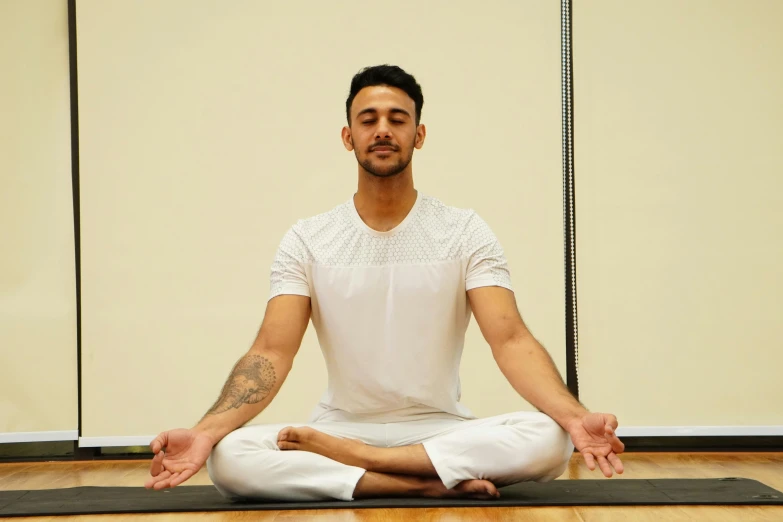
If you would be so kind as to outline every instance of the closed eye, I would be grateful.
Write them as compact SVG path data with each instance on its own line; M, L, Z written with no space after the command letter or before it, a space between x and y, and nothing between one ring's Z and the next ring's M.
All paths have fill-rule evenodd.
M362 122L363 125L367 125L375 123L375 120L366 120ZM397 124L404 124L405 122L406 121L398 120L390 120L392 123Z

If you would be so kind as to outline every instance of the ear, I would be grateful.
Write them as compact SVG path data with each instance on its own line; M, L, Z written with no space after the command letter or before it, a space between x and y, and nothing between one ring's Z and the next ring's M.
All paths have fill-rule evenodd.
M344 147L349 151L352 151L354 148L352 140L351 131L350 127L345 126L342 130L341 135Z
M416 139L414 145L416 149L421 149L425 140L426 136L426 129L425 125L421 124L417 127L416 135Z

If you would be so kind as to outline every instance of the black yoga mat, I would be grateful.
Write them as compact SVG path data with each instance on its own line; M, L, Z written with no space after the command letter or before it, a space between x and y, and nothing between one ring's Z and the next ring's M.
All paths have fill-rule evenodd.
M137 487L81 487L45 490L0 491L0 516L25 516L208 511L326 509L335 508L456 507L501 506L653 505L698 505L719 504L724 505L783 504L783 493L754 480L739 478L718 479L661 479L557 480L546 483L526 482L502 488L500 500L482 500L409 498L368 499L352 501L280 502L232 502L223 498L213 486L180 486L169 490L155 491Z

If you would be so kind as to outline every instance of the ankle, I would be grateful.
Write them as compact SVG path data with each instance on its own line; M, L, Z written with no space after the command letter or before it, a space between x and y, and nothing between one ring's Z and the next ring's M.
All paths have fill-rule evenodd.
M415 496L437 498L443 497L447 492L446 488L440 480L431 478L410 476L411 480L411 495Z
M360 463L359 467L361 467L367 471L383 473L387 471L384 468L381 453L378 448L367 445L366 446L358 448L355 454Z
M421 489L419 493L423 496L428 497L440 498L447 495L448 491L442 481L438 478L421 478Z
M443 497L447 491L440 480L407 475L387 474L367 471L359 480L354 490L353 497L357 499L363 498L408 496L413 497Z

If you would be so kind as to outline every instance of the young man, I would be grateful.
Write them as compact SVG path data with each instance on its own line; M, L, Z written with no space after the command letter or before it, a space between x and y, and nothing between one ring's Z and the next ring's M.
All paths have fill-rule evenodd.
M352 499L374 496L454 496L496 499L500 486L526 480L549 481L563 474L575 446L593 471L597 464L607 477L624 470L618 457L625 448L614 432L619 423L613 415L588 412L567 390L549 355L527 329L518 311L503 250L489 227L475 212L450 207L415 190L412 175L412 153L423 146L427 131L420 121L424 97L416 80L399 67L386 65L363 69L353 78L346 106L348 125L342 129L343 146L357 156L359 189L351 199L328 212L296 223L284 236L272 267L270 300L256 341L233 369L217 402L194 428L164 431L150 444L154 454L147 488L163 489L183 483L206 463L213 483L225 497L288 500ZM518 393L539 409L477 420L460 402L459 363L471 312L475 317L501 371ZM327 363L329 384L308 425L261 425L241 427L264 410L284 383L311 317Z

